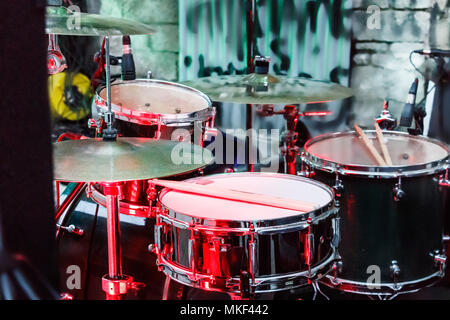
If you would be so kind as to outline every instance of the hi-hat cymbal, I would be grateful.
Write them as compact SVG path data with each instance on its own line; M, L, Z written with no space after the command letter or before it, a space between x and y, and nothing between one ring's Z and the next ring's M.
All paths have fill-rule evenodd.
M111 36L134 35L140 35L151 34L155 32L155 30L144 24L127 19L103 16L97 14L93 14L77 12L71 12L62 7L57 8L48 8L46 18L46 33L49 34L65 35L80 36Z
M87 182L113 182L150 179L160 177L165 177L188 172L204 167L213 160L212 153L208 150L193 144L168 140L157 140L145 138L117 138L116 141L111 142L100 139L71 140L55 143L53 147L54 175L55 180L64 181Z
M315 103L332 101L346 98L353 95L352 89L335 83L324 81L315 80L307 78L280 76L275 76L267 74L258 74L255 73L246 75L238 75L216 76L201 78L195 80L182 82L182 84L192 87L201 91L209 96L213 101L246 104L290 104Z

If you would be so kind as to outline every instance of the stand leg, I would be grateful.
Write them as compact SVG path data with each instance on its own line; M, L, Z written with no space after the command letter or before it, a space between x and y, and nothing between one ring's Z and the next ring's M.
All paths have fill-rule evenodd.
M163 293L162 300L168 300L169 291L171 280L170 276L166 275L166 280L165 278Z
M122 274L121 257L120 234L119 207L118 200L117 196L111 195L106 195L107 207L107 224L108 246L108 274L111 279L116 279Z
M102 278L102 289L105 291L107 300L122 300L129 288L131 288L133 284L133 279L130 277L122 274L121 250L120 235L119 205L118 198L120 191L120 183L105 183L103 186L106 197L107 211L107 224L108 258L108 274Z

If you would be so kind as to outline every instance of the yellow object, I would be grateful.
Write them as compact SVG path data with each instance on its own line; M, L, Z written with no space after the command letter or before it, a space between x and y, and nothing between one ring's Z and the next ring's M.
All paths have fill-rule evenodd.
M64 88L65 90L67 71L48 76L48 85L49 99L52 116L56 118L60 118L74 121L82 119L90 113L90 102L93 95L91 87L90 79L81 73L77 73L72 76L72 81L66 85L76 86L78 90L83 96L83 100L75 111L65 103Z

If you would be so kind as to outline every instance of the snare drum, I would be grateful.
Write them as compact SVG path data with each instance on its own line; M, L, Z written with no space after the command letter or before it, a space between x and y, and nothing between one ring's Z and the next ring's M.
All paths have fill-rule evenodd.
M187 181L218 188L244 191L317 203L317 210L306 213L260 205L203 196L164 189L159 196L159 209L155 231L155 250L157 254L157 263L166 274L176 281L189 286L206 290L223 292L231 295L239 293L242 287L250 287L254 293L273 292L303 286L326 270L335 258L335 249L338 240L337 231L337 210L334 205L334 195L332 189L320 183L300 177L280 174L256 173L229 173L196 178ZM240 277L244 272L251 275L248 283L243 284Z
M381 167L376 165L360 139L354 132L346 132L321 135L308 141L305 145L305 152L302 157L303 165L302 174L334 187L336 194L336 201L340 204L341 240L338 250L342 260L342 272L324 277L321 282L344 291L369 295L391 296L401 293L412 292L436 282L443 277L446 257L443 251L442 230L442 218L446 210L443 188L449 188L444 184L449 152L447 146L438 141L420 136L414 136L399 132L384 131L384 138L393 162L393 167ZM366 131L366 135L372 140L381 155L382 154L374 131Z
M128 137L142 137L190 142L203 146L205 129L213 127L215 113L210 99L200 91L180 84L164 81L147 79L149 80L119 81L111 84L111 108L116 117L119 134ZM97 92L95 98L98 113L102 114L107 111L106 96L106 88L102 87Z

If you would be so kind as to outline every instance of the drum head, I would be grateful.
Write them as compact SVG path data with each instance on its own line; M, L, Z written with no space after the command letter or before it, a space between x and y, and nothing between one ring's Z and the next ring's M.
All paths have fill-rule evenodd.
M319 167L338 166L344 169L353 170L369 170L378 167L377 163L365 146L361 138L360 139L354 131L321 135L308 141L305 145L305 157L310 163ZM448 148L443 144L438 141L421 136L413 136L402 132L384 131L383 133L385 142L390 154L394 166L383 170L396 172L401 168L403 172L410 170L427 169L438 166L448 157ZM381 156L383 154L374 131L364 131L373 144Z
M111 101L113 105L120 109L123 113L140 115L151 114L164 114L173 115L194 113L208 108L212 105L208 97L199 91L179 84L169 82L154 80L137 80L135 81L113 83L111 87ZM103 101L106 101L106 88L102 88L98 94Z
M187 180L191 182L218 188L249 192L253 193L316 203L322 208L328 205L333 199L333 192L326 186L311 180L290 175L255 173L231 173L208 176ZM304 214L297 211L223 199L192 194L171 190L161 196L160 201L165 207L178 213L197 218L204 218L210 220L233 221L261 221L285 218Z

